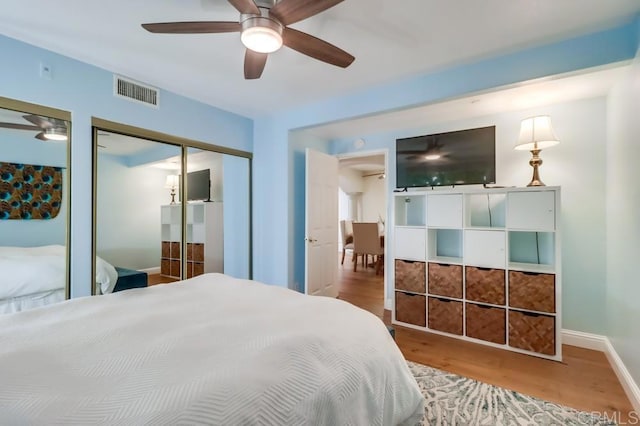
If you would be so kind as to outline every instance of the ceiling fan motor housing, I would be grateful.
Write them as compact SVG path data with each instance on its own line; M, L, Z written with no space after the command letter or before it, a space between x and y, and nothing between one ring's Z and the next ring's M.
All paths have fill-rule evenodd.
M246 47L257 52L266 53L270 53L280 48L283 42L282 37L284 25L269 16L269 9L264 7L259 7L260 15L254 14L241 14L240 21L242 28L241 38ZM255 39L256 36L261 39L259 43ZM249 39L254 38L253 44Z

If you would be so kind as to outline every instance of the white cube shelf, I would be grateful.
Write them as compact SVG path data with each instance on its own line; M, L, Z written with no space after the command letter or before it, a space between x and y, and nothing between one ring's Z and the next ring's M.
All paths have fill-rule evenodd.
M462 194L429 194L427 197L427 217L426 219L428 227L451 228L461 228L463 216L462 211Z
M555 231L555 191L524 192L517 192L509 193L507 199L507 228L524 230Z
M395 257L399 259L424 261L426 258L426 245L425 238L426 236L423 227L395 227L394 244L394 249Z
M471 266L502 269L506 268L506 257L505 253L506 247L506 239L504 231L485 230L465 230L464 235L464 263Z
M420 330L433 332L509 350L554 360L562 360L561 282L560 219L560 187L504 188L460 188L396 194L394 198L395 225L392 246L392 258L401 266L408 262L426 262L413 269L427 271L426 276L411 279L424 279L423 291L417 293L407 290L407 270L397 278L391 273L394 288L393 323ZM448 324L463 325L454 329L446 328Z

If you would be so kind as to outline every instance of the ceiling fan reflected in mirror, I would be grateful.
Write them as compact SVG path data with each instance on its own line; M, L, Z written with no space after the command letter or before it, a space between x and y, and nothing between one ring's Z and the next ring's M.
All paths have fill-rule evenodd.
M35 138L45 141L67 141L67 126L63 120L35 115L34 114L21 116L27 121L32 124L27 124L4 122L0 122L0 128L5 128L18 130L39 131L35 136Z
M142 24L143 28L152 33L175 34L195 34L241 32L241 42L246 46L244 65L245 79L259 79L265 67L268 54L276 51L284 45L305 55L330 64L344 68L348 67L355 58L347 52L325 41L303 32L288 27L288 25L301 21L320 13L340 3L345 0L228 0L228 2L240 12L239 22L223 21L172 22Z

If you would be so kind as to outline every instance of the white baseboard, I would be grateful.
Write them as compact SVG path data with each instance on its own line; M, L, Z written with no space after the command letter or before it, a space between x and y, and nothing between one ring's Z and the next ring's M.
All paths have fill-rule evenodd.
M609 339L606 339L607 350L605 353L624 389L634 409L638 413L640 413L640 389L614 348Z
M614 348L608 337L594 334L563 329L562 332L562 343L565 344L604 352L633 407L636 412L640 413L640 389Z
M151 267L153 268L140 269L139 271L148 273L149 274L159 274L160 272L160 267Z
M606 336L564 329L562 331L562 343L565 344L582 348L606 352L607 350L607 340Z

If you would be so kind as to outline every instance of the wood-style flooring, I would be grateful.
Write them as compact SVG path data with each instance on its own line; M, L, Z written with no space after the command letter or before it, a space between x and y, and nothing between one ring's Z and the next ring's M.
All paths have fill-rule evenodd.
M167 277L162 275L158 274L148 274L148 286L150 286L160 284L169 283L179 281L178 279Z
M563 362L556 362L438 335L395 326L396 332L396 342L406 359L553 402L585 411L605 414L622 424L637 418L635 412L629 417L633 409L604 353L570 346L563 344ZM340 298L373 313L390 325L390 311L384 311L383 277L375 274L374 268L360 268L353 273L351 260L347 254L344 264L339 266Z

